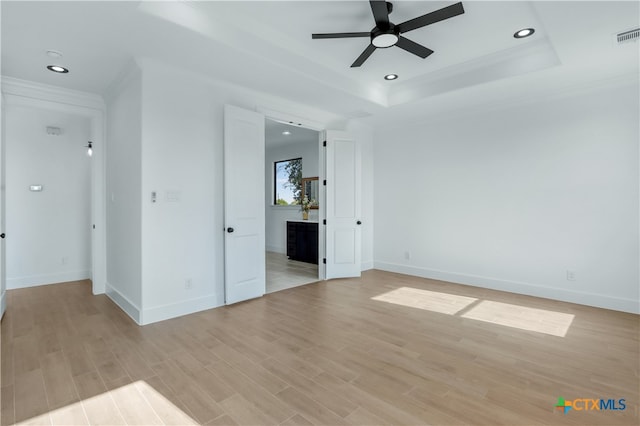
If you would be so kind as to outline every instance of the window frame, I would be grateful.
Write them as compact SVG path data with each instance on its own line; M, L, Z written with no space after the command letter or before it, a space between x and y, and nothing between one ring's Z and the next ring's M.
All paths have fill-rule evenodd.
M277 203L277 194L278 196L277 187L277 166L279 163L288 162L296 160L300 160L302 165L303 157L296 157L294 158L274 161L273 172L273 179L272 192L273 190L272 205L275 207L298 207L298 205L294 205L290 204L286 205L281 205Z

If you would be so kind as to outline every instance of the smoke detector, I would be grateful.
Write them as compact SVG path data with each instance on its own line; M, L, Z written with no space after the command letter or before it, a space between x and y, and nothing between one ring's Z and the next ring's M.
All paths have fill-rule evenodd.
M62 52L56 50L50 49L45 51L48 57L59 59L57 58L62 58L63 55Z

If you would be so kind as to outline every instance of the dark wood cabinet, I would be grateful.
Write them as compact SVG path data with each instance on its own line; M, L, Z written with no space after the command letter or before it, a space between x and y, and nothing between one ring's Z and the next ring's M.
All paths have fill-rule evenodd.
M308 222L287 221L287 255L289 259L316 264L318 263L318 223Z

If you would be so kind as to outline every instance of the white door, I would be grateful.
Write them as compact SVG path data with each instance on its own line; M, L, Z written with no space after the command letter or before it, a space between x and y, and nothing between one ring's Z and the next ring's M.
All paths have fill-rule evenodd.
M265 160L265 115L231 106L225 104L224 119L224 201L225 267L225 303L230 304L264 295L266 282L265 259L265 202L264 198Z
M5 105L4 96L2 96L0 110L0 317L1 319L6 309L6 296L5 253Z
M355 138L345 132L327 130L326 135L327 144L326 152L326 278L359 277L361 273L361 181L361 165L360 148Z

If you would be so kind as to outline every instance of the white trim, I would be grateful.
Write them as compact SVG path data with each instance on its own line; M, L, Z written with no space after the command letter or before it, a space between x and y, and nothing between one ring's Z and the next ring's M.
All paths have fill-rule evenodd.
M370 270L374 268L374 262L372 261L365 261L361 262L361 271L363 271Z
M374 265L375 269L432 279L473 286L550 299L625 312L640 314L640 304L638 300L614 297L609 295L598 294L564 289L560 288L488 277L479 276L468 274L436 270L387 262L375 261Z
M186 300L175 303L155 307L143 310L141 326L185 315L191 314L205 310L216 308L225 305L218 302L216 295L210 295L202 297Z
M139 325L141 325L141 309L136 305L132 302L125 296L107 282L105 285L105 292L108 297L129 316Z
M2 291L1 295L0 296L0 320L1 320L5 312L6 308L6 291Z
M476 116L480 109L483 113L498 112L523 106L532 105L544 102L557 101L590 93L637 84L638 80L638 72L631 72L612 77L586 82L580 82L565 86L561 89L550 92L542 91L532 95L528 93L524 95L520 94L510 95L505 98L485 102L481 104L473 104L453 109L447 109L418 117L414 117L404 120L398 120L391 123L384 122L385 129L395 129L420 124L433 124L449 120L455 114L456 119L460 121L466 118Z
M2 76L2 92L6 94L37 100L49 101L83 107L103 111L105 108L105 103L101 96L96 94L53 86L15 78L12 77Z
M50 274L44 274L27 276L10 278L6 278L7 290L32 287L38 286L61 283L73 281L78 281L91 279L91 270L75 270L77 271L72 271Z
M269 245L266 245L266 251L269 252L273 252L281 254L286 254L286 247L282 247Z
M320 132L328 128L323 123L311 120L301 117L284 112L271 109L265 107L260 105L256 105L256 111L263 114L265 118L286 123L291 122L302 127Z

